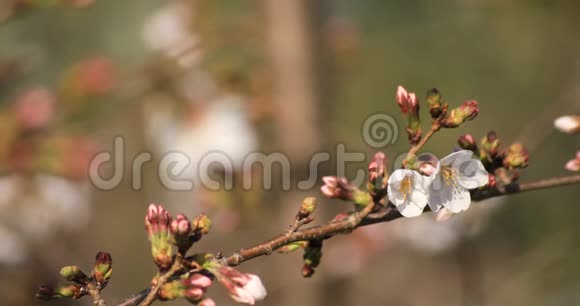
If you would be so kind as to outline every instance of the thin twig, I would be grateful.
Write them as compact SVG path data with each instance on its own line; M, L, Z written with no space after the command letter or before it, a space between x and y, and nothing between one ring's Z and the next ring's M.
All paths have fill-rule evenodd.
M165 273L157 279L157 283L148 292L146 298L138 305L143 306L147 306L153 303L156 299L157 294L160 288L172 278L177 272L183 268L182 260L183 258L181 253L178 253L175 258L173 263L170 269Z
M87 287L88 291L88 293L93 299L93 305L96 306L106 306L104 299L100 296L101 288L97 287L93 282L89 283Z
M427 142L434 134L436 132L440 129L440 124L435 121L434 121L430 129L421 139L417 144L410 148L408 155L415 155Z

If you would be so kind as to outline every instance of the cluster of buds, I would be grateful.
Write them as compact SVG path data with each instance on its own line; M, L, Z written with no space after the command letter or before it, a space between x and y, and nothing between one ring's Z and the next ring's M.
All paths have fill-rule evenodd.
M455 128L466 122L475 119L479 112L478 102L474 100L466 100L458 107L450 109L448 103L443 100L441 92L437 88L432 88L427 92L426 97L430 115L433 120L433 126L437 128ZM421 125L419 114L420 105L417 97L415 93L410 93L402 86L397 87L396 101L400 108L402 113L408 118L407 132L408 132L410 144L414 145L418 144L421 139L422 134Z
M476 142L474 137L469 134L460 136L458 140L459 147L463 149L472 151L475 155L479 157L483 165L490 175L489 186L494 187L498 182L503 185L515 182L519 177L519 173L515 170L518 168L523 168L527 167L529 159L529 154L527 150L522 144L518 143L510 144L506 150L502 150L500 140L494 131L489 131L481 140L479 146Z
M368 166L368 180L367 187L371 196L375 199L384 197L386 190L388 178L387 165L386 167L387 159L385 154L381 152L377 152L373 157L371 161Z
M219 283L223 285L228 291L230 296L234 301L251 305L255 304L256 301L263 300L267 294L266 290L260 279L257 275L243 273L232 267L220 264L213 260L209 260L204 264L204 268L214 275L217 279Z
M216 304L211 298L205 297L207 290L211 285L212 281L210 277L200 273L194 273L190 274L184 274L180 279L163 284L160 288L157 294L157 298L162 301L173 300L179 298L183 298L193 304L201 306L212 306Z
M66 298L77 299L88 294L89 292L89 286L93 285L94 288L102 289L105 288L112 274L112 263L111 254L104 252L99 252L96 256L96 261L94 267L90 276L87 276L78 266L66 266L61 269L60 273L63 278L69 282L68 284L56 287L47 285L39 287L36 293L36 298L44 300L48 300L60 298Z
M179 253L184 254L196 242L201 239L204 235L208 234L211 227L211 220L205 215L200 215L190 222L185 215L181 214L177 215L173 220L171 214L160 205L151 204L148 209L148 212L145 218L145 227L148 237L151 242L151 250L154 261L161 270L167 269L172 265L174 252L173 247L175 244Z
M310 240L307 246L304 250L303 260L304 264L302 269L302 273L303 277L308 278L312 276L315 272L315 268L319 266L322 255L322 240Z
M419 142L422 135L422 131L419 116L420 105L416 94L412 92L410 93L402 86L398 86L396 96L396 102L399 106L402 113L408 118L407 130L411 144L415 144Z
M346 201L351 201L358 205L365 206L371 203L372 199L368 192L359 189L343 177L326 176L322 178L324 183L324 184L321 188L322 193L329 198L333 198L340 199Z

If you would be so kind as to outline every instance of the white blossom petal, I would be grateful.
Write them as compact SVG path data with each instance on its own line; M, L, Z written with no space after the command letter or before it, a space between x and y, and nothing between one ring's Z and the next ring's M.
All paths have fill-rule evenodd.
M456 192L451 192L451 198L447 202L443 203L444 207L455 214L468 209L471 202L470 192L464 189L459 189L454 191Z
M421 215L424 210L424 206L422 207L421 207L417 205L413 202L410 201L405 204L400 204L402 205L397 206L398 211L405 217L412 218L410 217L415 217Z
M459 175L457 179L460 185L467 189L473 189L481 187L487 185L489 182L489 174L485 169L482 163L478 160L472 159L469 166L459 169Z
M247 274L247 277L248 275L250 279L248 282L244 287L245 290L250 293L255 300L262 300L266 297L267 293L265 288L261 281L261 280L257 275L251 274Z
M389 200L394 204L402 215L406 217L414 217L421 214L427 204L428 198L428 188L425 182L425 177L415 171L406 169L398 169L389 177L388 192ZM409 177L410 176L411 183L409 187L410 189L406 191L401 191L401 185L405 179Z
M472 159L473 152L468 150L461 150L452 153L441 159L439 164L443 166L451 166L454 168L459 168L460 164L464 162Z

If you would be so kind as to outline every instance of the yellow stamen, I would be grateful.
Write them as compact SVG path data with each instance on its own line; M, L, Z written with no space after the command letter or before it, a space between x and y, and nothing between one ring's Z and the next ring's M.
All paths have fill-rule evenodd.
M441 169L441 176L443 181L447 186L451 187L453 191L457 191L457 189L459 186L458 179L457 181L458 172L457 174L457 169L446 166L442 166Z
M412 189L412 175L408 175L404 177L399 187L399 191L403 194L403 201L406 201L409 194L411 193Z

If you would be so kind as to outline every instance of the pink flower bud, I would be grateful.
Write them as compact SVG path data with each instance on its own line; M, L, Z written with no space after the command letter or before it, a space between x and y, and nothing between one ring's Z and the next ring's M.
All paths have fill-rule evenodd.
M205 292L204 291L202 288L195 287L191 287L191 288L186 289L184 295L185 298L191 301L195 301L200 300L203 296Z
M422 162L419 168L420 173L426 176L430 176L434 174L436 170L436 168L429 162Z
M208 277L204 275L197 273L195 273L185 280L185 285L188 287L209 288L208 287L212 284L212 280Z
M368 168L368 180L372 190L374 188L382 189L386 187L386 155L382 152L378 152L373 156L373 160L369 163Z
M53 119L55 112L56 98L52 92L44 88L35 88L25 92L22 96L19 97L12 109L15 119L20 126L25 129L38 129L46 127Z
M477 116L479 112L478 104L474 99L466 101L460 106L451 110L447 115L447 116L441 123L442 126L448 128L453 128L457 127L463 123L472 120Z
M172 243L173 238L170 232L170 227L172 220L170 213L167 211L160 205L151 204L148 209L148 212L145 218L145 227L148 237L152 244L151 249L153 257L155 262L160 268L165 269L170 267L173 261L172 254L173 256Z
M488 182L489 180L488 185L489 187L494 188L496 186L497 182L495 177L496 176L492 174L488 174Z
M201 306L216 306L216 303L210 298L204 298L196 305Z
M186 236L190 234L191 230L191 225L189 221L184 214L180 214L176 216L176 218L171 223L171 232L175 235L182 236Z
M468 100L463 103L460 107L460 109L464 116L465 117L464 121L466 121L473 120L478 114L479 113L478 102L474 100Z
M579 150L576 154L576 158L571 160L566 163L565 168L566 170L575 172L580 171L580 152Z
M398 86L396 96L396 101L400 108L402 113L406 115L409 114L413 114L418 112L419 106L418 99L415 93L409 93L403 86Z
M399 85L397 88L396 97L396 101L397 103L401 108L402 109L406 106L408 98L408 93L406 89L402 86Z
M79 85L82 91L89 94L100 95L108 93L117 85L117 71L110 59L103 57L96 57L84 61L79 64L77 68L77 73L76 77L78 78Z
M330 198L337 198L345 200L353 200L353 192L357 188L349 182L346 178L340 177L327 176L322 178L325 185L321 187L321 190L324 195Z
M474 152L478 150L476 141L474 137L470 134L465 134L467 135L463 135L458 138L458 143L459 145L462 149L474 151Z

